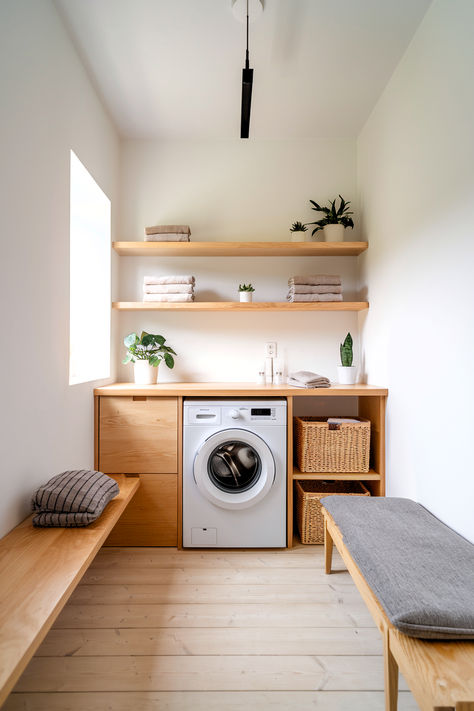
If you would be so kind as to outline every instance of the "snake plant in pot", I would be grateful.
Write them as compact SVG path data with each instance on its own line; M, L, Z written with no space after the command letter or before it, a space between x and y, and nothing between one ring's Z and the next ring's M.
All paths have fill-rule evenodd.
M340 344L340 352L341 364L338 368L338 380L340 384L354 384L356 381L356 369L353 363L353 340L350 331L346 336L344 342Z
M167 367L171 369L174 367L174 358L175 352L171 347L164 345L166 340L162 335L152 334L143 331L139 337L135 331L124 338L124 344L128 351L122 362L126 364L130 362L134 364L134 378L136 384L153 384L157 382L158 374L158 367L160 362L164 361Z
M349 207L351 202L345 201L341 195L339 195L340 201L339 207L336 207L336 199L329 201L328 206L323 207L311 199L310 202L313 205L312 210L323 213L324 217L317 221L306 224L316 225L311 234L313 235L322 229L324 233L325 241L343 241L344 237L344 229L348 227L353 228L354 224L352 218L353 212Z

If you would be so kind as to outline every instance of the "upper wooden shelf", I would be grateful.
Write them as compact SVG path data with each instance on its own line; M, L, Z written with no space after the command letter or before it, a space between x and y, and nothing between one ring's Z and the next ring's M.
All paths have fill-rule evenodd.
M358 256L368 248L368 242L205 242L134 242L112 242L113 249L121 256L190 257L245 257L249 257L330 256Z
M259 302L248 303L242 302L146 302L120 302L112 302L112 307L117 310L128 311L201 311L227 312L232 311L236 312L283 311L289 312L300 311L329 311L333 312L348 311L362 311L369 307L368 302Z
M251 397L255 396L270 397L286 396L302 397L313 396L325 398L329 397L352 396L386 397L389 389L379 386L360 383L352 385L331 384L330 388L298 388L284 384L278 385L274 384L266 385L244 382L162 382L152 385L139 385L129 382L105 385L94 389L94 396L138 396L145 397L152 396L156 397L185 396L201 397L205 396L214 397Z

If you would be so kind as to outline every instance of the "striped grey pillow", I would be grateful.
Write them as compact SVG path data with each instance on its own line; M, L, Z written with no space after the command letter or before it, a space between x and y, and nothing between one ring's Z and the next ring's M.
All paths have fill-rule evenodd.
M109 501L119 493L118 484L110 477L100 472L91 470L68 470L54 477L36 491L32 501L33 511L39 512L33 519L33 525L38 526L85 526L97 519Z

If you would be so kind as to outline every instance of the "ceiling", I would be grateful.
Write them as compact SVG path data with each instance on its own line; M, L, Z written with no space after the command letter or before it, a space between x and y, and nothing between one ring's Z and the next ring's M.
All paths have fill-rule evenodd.
M89 73L122 135L137 138L238 138L240 131L241 73L245 56L245 26L234 17L230 0L54 0ZM250 137L259 139L354 138L359 133L432 0L265 0L263 14L250 28L250 66L254 68L254 77Z

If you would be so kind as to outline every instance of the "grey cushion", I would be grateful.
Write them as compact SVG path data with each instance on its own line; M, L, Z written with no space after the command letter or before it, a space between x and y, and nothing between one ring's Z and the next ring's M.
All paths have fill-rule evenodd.
M332 516L343 536L345 544L368 584L384 609L391 623L402 632L410 636L429 639L474 639L474 545L456 533L419 504L407 499L329 496L321 499L321 503Z
M68 470L54 477L36 491L32 501L32 507L34 511L39 512L33 519L33 525L38 526L57 526L74 527L85 526L98 518L109 501L119 493L118 483L110 477L100 472L91 470Z

